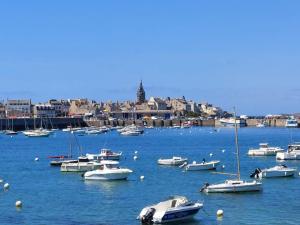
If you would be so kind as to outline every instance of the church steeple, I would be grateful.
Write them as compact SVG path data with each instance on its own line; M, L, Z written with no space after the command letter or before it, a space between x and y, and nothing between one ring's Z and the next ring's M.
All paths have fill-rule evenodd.
M137 103L141 104L141 103L145 102L145 92L143 86L142 81L141 79L139 87L137 91Z

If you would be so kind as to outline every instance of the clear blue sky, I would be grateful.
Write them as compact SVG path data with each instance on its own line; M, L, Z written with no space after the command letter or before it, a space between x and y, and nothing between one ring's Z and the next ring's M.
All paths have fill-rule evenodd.
M1 79L0 98L30 98L34 101L45 101L49 98L71 98L86 97L97 100L134 100L139 80L143 79L147 96L176 97L184 95L189 99L209 102L229 110L235 105L240 113L249 114L270 114L268 113L300 112L300 1L271 0L243 1L160 1L122 1L77 1L73 0L55 1L0 1L0 75Z

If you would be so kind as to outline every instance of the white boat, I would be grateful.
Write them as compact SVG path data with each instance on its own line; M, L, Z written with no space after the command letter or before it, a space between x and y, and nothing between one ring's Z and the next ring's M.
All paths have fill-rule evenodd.
M208 170L212 170L217 169L215 168L219 165L220 161L215 160L215 161L204 162L198 163L195 161L192 162L194 163L188 164L185 166L185 170L190 171Z
M260 168L255 169L255 170L250 176L250 177L255 178L266 178L279 177L283 177L294 176L294 174L296 171L296 169L294 168L290 168L284 165L279 165L266 169L261 170Z
M137 125L132 124L132 125L127 126L123 128L117 130L118 132L122 134L130 133L134 133L138 134L137 133L141 134L145 131L140 127L135 126Z
M298 123L296 119L292 116L290 117L286 120L285 127L290 128L297 128L298 127Z
M257 126L255 127L260 128L264 128L266 125L263 123L259 123L255 125Z
M222 126L227 126L234 127L235 125L235 124L240 127L242 127L246 126L246 120L241 118L223 118L219 119L219 121L220 122ZM236 120L236 124L235 122Z
M34 129L36 130L31 130L23 131L23 134L28 137L47 137L49 136L51 132L46 131L48 130L42 129Z
M121 132L121 135L126 136L139 136L141 133L138 131L130 130L126 130L128 131Z
M236 179L230 180L226 180L225 182L217 184L213 184L205 183L204 185L200 190L201 192L212 193L236 193L245 192L258 191L262 190L262 183L259 182L255 180L253 181L247 181L241 180L240 171L240 167L239 150L238 141L237 128L238 126L236 122L236 117L234 112L234 117L235 121L234 125L235 129L235 136L236 154L237 170L237 174L230 174L228 175L233 175L237 177Z
M201 208L203 208L203 203L198 202L194 202L188 201L187 197L181 196L173 196L166 200L154 205L148 206L142 209L137 219L141 221L144 224L150 224L155 223L153 224L172 222L180 222L185 220L190 219L196 214L198 213Z
M103 160L99 163L101 163L100 168L95 170L89 171L84 174L84 179L87 180L122 180L127 179L127 178L133 171L129 169L125 168L120 168L118 162L110 160Z
M276 154L276 159L279 160L300 160L300 143L293 143L295 144L290 144L288 147L288 148L287 152L280 152Z
M173 125L171 128L177 129L182 127L178 125Z
M103 160L119 160L122 154L122 152L114 152L108 149L101 149L101 152L98 154L86 154L86 157L90 160L94 160L98 161Z
M89 129L85 131L85 133L91 135L95 135L104 133L102 129Z
M66 162L68 163L64 162L61 165L61 172L85 172L87 171L99 169L101 165L101 163L93 161L89 161L86 157L79 157L78 160L78 162L72 163Z
M177 157L175 156L169 159L158 159L158 164L163 165L169 165L176 166L181 165L187 162L188 160L187 158Z
M275 156L278 152L282 152L285 150L279 147L270 147L269 148L268 143L260 143L258 149L249 149L248 154L250 156Z
M207 183L204 185L200 191L203 192L201 191L208 193L232 193L245 192L260 191L262 188L262 184L259 182L255 180L251 181L246 181L237 179L235 180L227 180L223 183L215 184L211 185Z
M4 133L6 135L17 135L18 133L16 131L12 130L5 130Z

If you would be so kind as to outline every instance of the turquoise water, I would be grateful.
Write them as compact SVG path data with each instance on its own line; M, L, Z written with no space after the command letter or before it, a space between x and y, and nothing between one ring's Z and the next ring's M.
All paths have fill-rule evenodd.
M47 156L54 155L67 154L69 134L59 131L49 138L28 138L20 134L14 137L0 135L0 177L10 184L10 189L6 191L0 189L0 224L43 224L74 225L79 224L102 225L129 225L140 224L135 218L144 206L157 202L171 195L186 195L189 199L204 201L204 209L197 214L194 220L184 224L191 225L232 224L300 224L300 216L298 212L300 207L300 180L298 175L293 178L273 179L263 180L263 192L242 194L206 194L198 192L204 182L214 183L224 181L228 176L206 172L183 172L181 168L157 166L156 162L159 157L186 156L191 160L219 159L225 166L224 172L232 172L236 171L234 148L234 130L229 128L223 128L218 132L212 132L212 128L192 128L190 129L152 129L146 130L144 135L137 137L123 137L114 131L102 135L77 137L85 152L97 152L99 148L107 147L117 151L122 151L124 156L120 162L121 166L127 167L135 171L127 181L111 182L84 182L80 175L75 173L69 174L61 173L58 168L50 167ZM274 166L276 162L274 157L250 158L246 154L249 147L255 147L261 142L268 142L272 145L280 146L285 148L291 139L300 141L300 129L289 130L282 128L241 128L239 132L241 155L241 168L243 178L249 178L249 174L257 167L263 168ZM219 208L224 210L224 215L222 219L216 219L216 212ZM24 203L22 209L16 209L15 203L18 199ZM286 162L287 165L300 168L300 162ZM139 160L133 161L134 151L138 151ZM146 176L143 182L138 178L142 175ZM34 161L35 157L39 157L39 161ZM213 152L212 158L208 155ZM222 149L226 150L223 154Z

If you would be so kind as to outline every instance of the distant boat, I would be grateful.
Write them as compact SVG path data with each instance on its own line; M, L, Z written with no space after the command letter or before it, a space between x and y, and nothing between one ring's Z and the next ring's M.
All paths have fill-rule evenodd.
M98 169L100 168L101 164L100 162L90 161L89 161L87 157L78 157L78 161L76 162L63 162L61 165L61 172L85 172Z
M268 143L260 143L258 149L249 149L248 154L250 156L274 156L279 152L283 152L284 150L282 148L278 147L270 147L269 148Z
M189 164L186 165L185 168L186 171L193 171L208 170L212 170L217 169L215 168L219 165L220 161L216 160L213 161L197 163L196 161L193 161L193 163Z
M235 124L240 127L245 127L246 125L246 120L241 118L223 118L219 119L219 121L220 122L222 126L226 126L233 127L235 126ZM235 122L236 120L236 124Z
M178 166L183 164L187 162L189 160L186 158L178 157L174 156L174 157L167 159L158 159L157 163L161 165L167 165Z
M296 119L292 116L290 117L286 120L285 127L290 128L297 128L298 127L298 123Z
M285 152L278 152L276 155L276 159L279 160L300 160L300 143L298 142L291 144L288 146L288 150Z
M101 152L98 154L86 154L86 158L87 156L89 160L94 160L98 161L103 160L119 160L122 154L122 152L114 152L108 149L101 149Z

